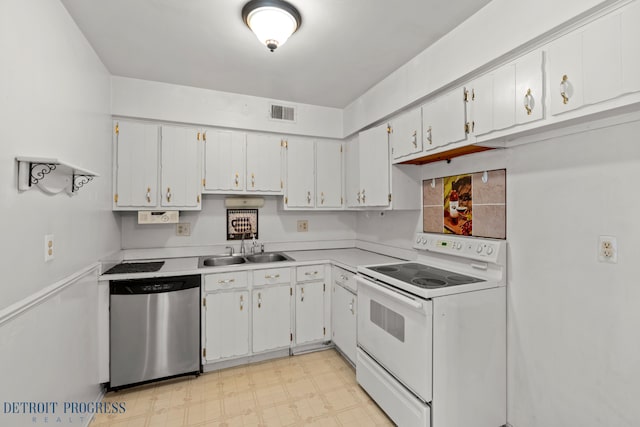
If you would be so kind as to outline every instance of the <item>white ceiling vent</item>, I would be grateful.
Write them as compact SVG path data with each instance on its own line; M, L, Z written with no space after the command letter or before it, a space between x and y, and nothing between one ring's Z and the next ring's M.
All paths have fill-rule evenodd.
M293 122L297 121L296 120L296 108L292 106L287 106L275 104L270 104L270 119L274 120Z

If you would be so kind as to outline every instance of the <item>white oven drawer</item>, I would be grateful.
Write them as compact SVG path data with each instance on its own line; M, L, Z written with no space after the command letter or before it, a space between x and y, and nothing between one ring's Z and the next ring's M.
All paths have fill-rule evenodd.
M358 286L358 303L357 332L358 346L362 348L380 364L408 388L426 402L432 401L432 364L433 306L431 300L423 300L356 275Z
M415 427L430 427L430 407L408 391L361 350L358 348L356 359L356 373L357 381L390 418L399 426Z

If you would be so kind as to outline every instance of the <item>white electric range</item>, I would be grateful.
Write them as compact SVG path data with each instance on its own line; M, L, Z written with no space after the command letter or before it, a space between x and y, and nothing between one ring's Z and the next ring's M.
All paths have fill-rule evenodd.
M498 427L506 424L506 242L501 240L419 233L413 247L419 250L418 260L358 267L358 349L356 363L357 380L394 422L400 426L443 427Z

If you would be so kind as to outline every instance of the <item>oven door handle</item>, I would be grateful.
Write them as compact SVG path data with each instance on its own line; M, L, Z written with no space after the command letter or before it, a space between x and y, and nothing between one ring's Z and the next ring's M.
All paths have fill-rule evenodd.
M356 276L356 281L363 285L394 299L395 300L411 307L418 310L422 309L423 303L403 295L399 293L389 289L381 284L375 284L372 282L359 276Z

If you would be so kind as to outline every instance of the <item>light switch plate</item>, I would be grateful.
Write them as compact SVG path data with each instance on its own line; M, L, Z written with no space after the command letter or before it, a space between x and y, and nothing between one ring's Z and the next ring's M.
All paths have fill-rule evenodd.
M191 234L190 227L190 223L186 222L176 223L176 235L179 236L190 236Z
M47 262L52 261L55 257L55 253L54 248L55 250L54 241L54 235L52 234L48 234L44 236L44 261Z
M308 220L298 220L297 223L297 231L300 232L307 232L308 230Z

